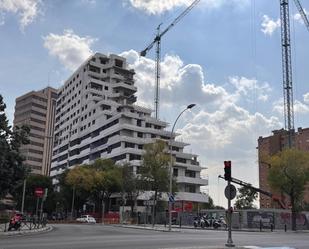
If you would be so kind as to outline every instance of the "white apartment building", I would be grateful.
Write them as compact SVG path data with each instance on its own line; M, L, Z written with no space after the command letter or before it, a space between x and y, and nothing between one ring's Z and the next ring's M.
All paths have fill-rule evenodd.
M151 117L151 110L135 105L136 99L134 95L138 89L134 86L134 70L128 70L125 58L115 55L107 56L97 52L78 68L59 90L56 111L54 146L50 174L56 183L56 176L60 174L67 168L82 164L90 163L99 158L109 158L120 164L128 161L133 167L133 171L137 173L141 162L141 156L143 152L143 145L152 142L156 139L170 140L171 132L166 130L167 123ZM174 171L178 185L177 201L200 202L208 202L208 195L200 193L200 186L208 185L208 180L200 178L201 168L197 159L197 155L185 152L184 147L188 144L174 140L177 134L173 134L172 151L175 156Z

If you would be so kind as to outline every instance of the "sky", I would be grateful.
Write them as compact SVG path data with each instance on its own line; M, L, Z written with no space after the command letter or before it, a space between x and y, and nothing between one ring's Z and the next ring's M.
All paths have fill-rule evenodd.
M196 107L184 113L177 123L178 140L190 143L186 150L191 153L198 154L202 166L206 168L202 173L209 178L208 192L217 205L227 205L223 192L226 183L217 176L223 173L223 161L232 160L232 176L258 186L257 139L261 136L270 136L273 130L284 128L282 75L279 0L201 0L186 16L162 37L162 50L159 118L172 125L178 115L188 104L195 103ZM191 4L193 0L4 0L0 0L0 92L8 106L6 112L11 124L13 120L15 98L32 90L39 90L47 86L60 87L78 66L94 52L100 52L104 54L119 54L126 57L130 68L135 70L138 104L154 109L155 51L154 47L144 58L138 55L154 38L157 26L162 22L161 29L166 28L185 8ZM292 0L290 2L294 99L295 127L309 127L309 86L308 82L309 34ZM309 10L309 1L301 1L304 8Z

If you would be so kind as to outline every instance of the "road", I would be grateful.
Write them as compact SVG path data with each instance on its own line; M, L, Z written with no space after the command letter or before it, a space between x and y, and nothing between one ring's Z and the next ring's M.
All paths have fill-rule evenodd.
M227 236L225 231L201 230L188 229L178 232L167 232L146 230L109 226L81 224L64 224L60 225L54 225L53 231L45 233L13 237L6 237L2 236L0 239L0 249L96 249L107 248L120 249L124 248L129 249L168 249L181 249L224 248ZM299 249L309 249L309 233L275 232L233 232L233 240L236 246L279 246L287 246Z

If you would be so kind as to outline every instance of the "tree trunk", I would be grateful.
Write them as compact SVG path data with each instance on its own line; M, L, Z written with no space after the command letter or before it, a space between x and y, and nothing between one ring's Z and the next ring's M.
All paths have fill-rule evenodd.
M156 219L156 211L157 197L157 190L155 190L154 202L153 209L153 215L152 224L153 222L152 226L154 227Z
M295 231L296 231L297 227L296 228L296 223L297 213L295 200L294 195L294 193L292 193L290 194L291 202L292 209L291 211L292 213L291 218L292 224L291 222L292 226L292 230Z

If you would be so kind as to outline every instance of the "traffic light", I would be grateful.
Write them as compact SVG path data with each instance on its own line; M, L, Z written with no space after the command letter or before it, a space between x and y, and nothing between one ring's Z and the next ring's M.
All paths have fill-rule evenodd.
M224 179L228 181L232 180L231 179L231 161L224 161L224 173L225 171L224 175Z

